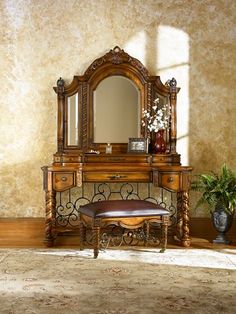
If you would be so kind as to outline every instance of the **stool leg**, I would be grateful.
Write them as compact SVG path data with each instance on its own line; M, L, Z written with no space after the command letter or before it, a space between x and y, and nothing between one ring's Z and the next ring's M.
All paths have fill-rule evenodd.
M162 223L161 227L162 235L161 244L161 248L160 253L164 253L165 249L166 250L168 234L168 227L169 217L163 215L162 218Z
M144 246L147 246L147 243L149 239L150 230L150 226L148 221L146 221L145 224L145 230L146 228L145 233Z
M86 233L86 228L81 220L79 224L80 230L80 250L83 250L84 246L85 237Z
M92 233L93 233L94 245L94 258L97 258L99 253L100 243L100 219L95 219L94 221Z

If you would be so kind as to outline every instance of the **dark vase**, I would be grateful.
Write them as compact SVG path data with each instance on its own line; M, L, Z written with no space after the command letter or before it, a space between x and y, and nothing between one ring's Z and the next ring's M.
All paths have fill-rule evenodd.
M165 153L166 151L166 143L164 137L164 131L165 131L164 129L160 129L160 131L159 129L157 133L156 131L156 136L155 141L153 147L153 152L154 154Z
M224 244L230 244L231 242L228 238L226 234L228 232L232 225L233 219L233 214L229 214L229 213L225 211L224 207L220 204L217 204L215 208L214 212L211 212L212 220L214 228L218 231L218 234L215 240L213 240L213 243Z

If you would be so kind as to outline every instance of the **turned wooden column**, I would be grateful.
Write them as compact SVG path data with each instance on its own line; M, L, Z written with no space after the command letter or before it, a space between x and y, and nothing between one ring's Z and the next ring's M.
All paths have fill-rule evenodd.
M188 191L182 191L178 193L177 194L177 236L181 242L183 246L187 247L190 246L190 241L189 222L190 218L189 217L189 195Z
M169 133L170 139L170 152L172 153L176 153L176 148L177 128L177 107L176 109L177 101L177 93L179 92L179 88L177 88L177 82L175 78L171 78L173 79L167 81L165 85L169 86L170 92L170 99L169 97L170 103L170 107L171 115L170 120L171 118L170 125Z
M79 224L80 232L80 250L83 250L84 248L84 244L86 237L86 227L85 229L83 221L80 220Z
M62 153L64 142L64 126L63 119L64 101L65 97L64 92L64 80L61 78L59 78L57 82L57 87L55 88L54 89L58 96L58 113L57 117L58 121L57 143L58 148L58 152Z
M162 254L165 250L167 245L168 233L169 216L167 216L163 215L162 218L162 226L161 224L162 237L161 241L162 243L162 247L160 251Z
M45 244L49 247L53 246L53 244L55 236L53 233L53 229L55 222L53 218L54 216L55 218L56 199L56 192L53 190L49 190L51 191L46 191L46 198L45 219L45 241L44 239Z
M42 167L43 173L43 184L45 195L45 236L44 243L49 247L53 246L54 238L55 240L55 235L53 231L53 229L55 226L55 221L56 201L56 192L53 188L52 179L52 173L53 172L49 171L48 167Z
M100 242L100 233L101 219L94 219L92 230L93 237L94 249L94 258L97 258L99 252Z

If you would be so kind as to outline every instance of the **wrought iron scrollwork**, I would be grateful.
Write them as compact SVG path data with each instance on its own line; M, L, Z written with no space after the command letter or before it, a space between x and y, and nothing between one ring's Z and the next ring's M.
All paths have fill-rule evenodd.
M133 230L122 228L117 229L111 228L107 231L102 233L102 234L100 238L100 246L102 249L106 249L108 247L126 245L130 246L130 245L134 246L143 245L148 246L146 245L155 246L159 246L161 242L161 235L159 231L157 234L156 230L151 232L148 230L144 228L133 229ZM88 237L86 241L90 244L94 243L93 242L92 238Z
M83 184L82 188L76 187L63 192L57 192L57 203L55 217L55 225L60 227L75 228L79 228L79 207L87 203L105 200L118 199L128 200L129 199L137 199L149 201L160 205L169 210L171 222L172 225L176 224L177 218L176 219L177 211L175 205L174 194L163 189L157 190L149 183L146 184L142 183L110 183L112 184L104 183L97 183L91 184L86 188ZM134 236L141 237L141 233L136 232Z

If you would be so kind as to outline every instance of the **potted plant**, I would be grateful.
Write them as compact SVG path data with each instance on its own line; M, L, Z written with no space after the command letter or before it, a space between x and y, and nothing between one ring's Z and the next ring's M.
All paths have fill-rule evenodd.
M214 243L218 243L229 244L230 240L227 239L226 234L231 227L236 206L236 173L228 168L226 164L223 164L220 170L219 174L212 172L208 174L199 174L196 179L191 183L191 189L198 191L202 193L200 198L197 202L196 207L197 208L204 203L207 203L211 214L213 224L216 229L219 233L215 240L213 240Z

